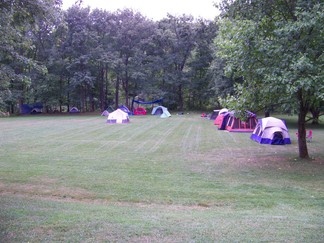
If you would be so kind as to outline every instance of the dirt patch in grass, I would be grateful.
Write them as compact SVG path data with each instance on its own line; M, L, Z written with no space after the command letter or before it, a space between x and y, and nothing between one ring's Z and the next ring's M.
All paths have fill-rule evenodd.
M47 178L42 178L41 183L37 184L26 183L22 184L17 183L7 184L0 182L0 196L12 196L22 198L26 198L38 200L53 201L53 202L78 203L104 205L127 206L135 206L139 208L155 208L157 207L166 208L177 211L196 210L207 210L209 206L203 204L191 205L185 205L169 204L167 203L163 204L144 202L133 202L115 201L114 199L106 198L105 199L99 198L95 194L80 188L71 188L60 186L54 186L49 184L55 184L57 181L57 179Z
M42 178L37 180L37 182L33 183L22 183L24 184L17 183L13 183L7 184L0 182L0 195L19 195L23 196L41 198L43 197L51 199L50 198L57 200L61 199L66 200L70 199L74 200L92 198L94 197L94 194L87 191L83 189L75 187L76 188L70 188L62 186L57 186L58 179L48 178Z
M166 204L149 203L139 202L127 202L115 201L107 199L99 199L94 197L90 198L88 197L84 197L80 194L76 196L72 197L68 197L59 195L49 195L33 194L30 192L15 192L7 190L8 191L2 191L0 187L0 196L13 196L19 198L26 198L36 200L41 200L54 202L73 203L89 204L100 205L105 205L127 207L132 207L152 209L158 208L162 209L166 209L176 211L192 211L190 210L201 211L208 210L209 206L204 205L200 204L196 205L188 205Z
M187 156L188 160L194 161L194 163L191 163L194 171L198 171L202 172L202 168L204 168L204 166L225 167L229 170L235 170L239 171L242 169L254 169L252 168L283 170L287 172L301 172L305 174L311 174L315 172L316 174L320 171L324 171L324 160L319 157L303 160L296 157L295 154L291 155L284 155L281 153L274 152L273 154L264 154L260 155L251 153L251 151L240 149L235 150L231 149L230 151L212 151L208 153L189 153ZM230 153L233 156L229 156Z

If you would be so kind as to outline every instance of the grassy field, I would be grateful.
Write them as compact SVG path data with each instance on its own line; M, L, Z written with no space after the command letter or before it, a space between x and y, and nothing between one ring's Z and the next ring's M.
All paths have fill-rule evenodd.
M105 117L95 116L33 116L4 118L0 119L0 242L186 242L323 242L324 236L324 126L308 127L314 131L313 143L307 143L312 160L298 160L295 117L286 117L292 141L292 145L280 146L261 145L249 139L250 134L218 131L212 121L202 118L197 113L165 119L151 116L131 117L131 124L115 125L105 123Z

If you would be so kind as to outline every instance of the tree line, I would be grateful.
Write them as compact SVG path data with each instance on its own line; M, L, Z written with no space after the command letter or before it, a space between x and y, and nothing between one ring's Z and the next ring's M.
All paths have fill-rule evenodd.
M202 19L196 20L190 16L167 16L159 21L153 21L130 9L119 10L114 12L98 9L93 10L76 5L63 12L61 2L56 0L21 1L17 0L7 0L1 2L1 39L2 45L0 51L1 78L0 108L18 113L20 104L42 102L49 111L55 107L61 110L65 107L76 106L82 111L104 110L109 106L116 107L121 104L129 106L135 96L146 100L164 98L164 102L172 109L196 109L205 108L209 103L211 80L209 68L213 58L212 44L217 32L216 22Z

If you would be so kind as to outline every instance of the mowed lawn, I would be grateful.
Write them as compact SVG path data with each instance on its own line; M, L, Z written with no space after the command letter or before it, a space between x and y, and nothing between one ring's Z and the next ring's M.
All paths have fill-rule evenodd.
M194 113L163 119L154 116L130 117L130 124L107 124L104 117L98 115L50 116L32 116L5 118L0 119L0 242L195 242L323 242L324 236L324 128L311 126L315 137L308 147L312 160L298 160L295 117L286 117L292 141L292 145L280 146L261 145L249 139L250 134L218 131L211 121Z

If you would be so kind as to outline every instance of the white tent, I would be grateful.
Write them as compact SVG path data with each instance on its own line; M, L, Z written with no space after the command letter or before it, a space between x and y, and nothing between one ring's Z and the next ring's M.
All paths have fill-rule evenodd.
M121 124L122 123L129 123L129 118L128 114L120 109L116 109L118 110L113 111L115 112L109 113L107 120L107 123L111 123L112 124L117 123Z
M158 107L154 107L151 114L154 115L160 115L161 118L166 118L171 116L171 115L166 107L160 106L156 106Z
M289 135L288 130L283 120L272 117L267 117L265 118L259 119L257 124L251 136L251 139L258 142L262 144L267 144L278 145L291 144L291 141Z

